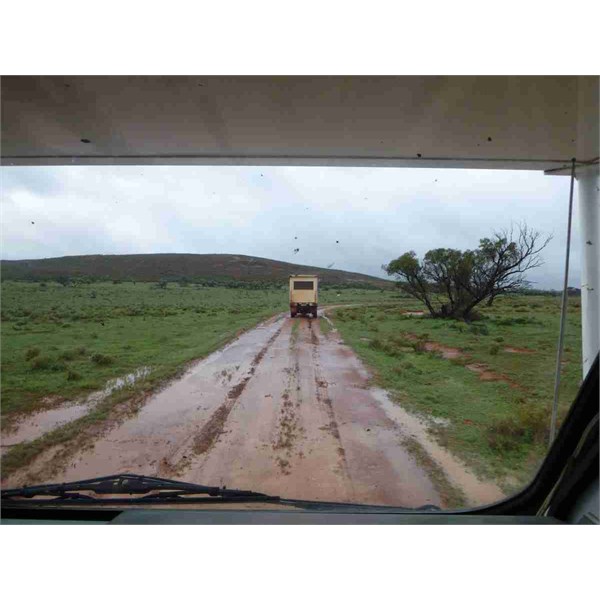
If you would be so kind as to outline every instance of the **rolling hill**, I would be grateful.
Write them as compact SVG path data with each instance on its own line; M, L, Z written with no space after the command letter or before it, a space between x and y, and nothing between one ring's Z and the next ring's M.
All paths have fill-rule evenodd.
M55 279L59 277L87 277L95 279L142 281L176 280L186 278L191 281L208 280L218 281L269 282L284 282L291 273L309 273L318 275L323 283L331 285L372 285L378 287L387 287L392 284L388 280L353 272L302 265L251 256L224 254L137 254L133 255L88 255L26 260L0 260L3 280L34 280Z

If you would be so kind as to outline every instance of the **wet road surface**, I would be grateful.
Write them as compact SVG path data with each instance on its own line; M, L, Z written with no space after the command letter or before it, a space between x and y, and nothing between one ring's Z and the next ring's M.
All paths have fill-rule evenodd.
M415 507L427 504L445 505L432 479L403 445L407 436L426 439L425 426L388 399L384 391L369 387L368 371L334 330L325 335L318 320L280 316L270 319L190 368L183 377L148 399L140 411L96 441L92 449L76 453L60 476L61 482L126 471L214 485L248 489L291 498L381 504ZM481 483L443 450L427 439L427 451L445 468L451 481L460 486L472 503L485 503L500 497L497 487ZM22 474L17 475L11 485L24 483Z

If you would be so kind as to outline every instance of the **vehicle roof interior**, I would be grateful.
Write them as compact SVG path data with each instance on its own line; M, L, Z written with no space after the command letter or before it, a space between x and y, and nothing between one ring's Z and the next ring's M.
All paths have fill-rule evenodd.
M597 158L598 118L598 86L596 77L496 77L400 76L396 77L182 76L73 76L27 77L2 77L2 159L4 165L134 164L191 165L219 164L388 166L561 170L575 155L581 162Z

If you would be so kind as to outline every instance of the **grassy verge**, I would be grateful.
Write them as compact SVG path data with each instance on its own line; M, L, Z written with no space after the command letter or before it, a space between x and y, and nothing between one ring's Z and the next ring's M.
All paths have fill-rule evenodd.
M290 344L295 345L297 341L299 333L299 329L300 321L297 319L293 321L291 330L290 339Z
M329 319L324 317L320 317L319 320L319 325L321 333L326 336L329 334L332 329L332 325L330 320Z
M432 426L437 439L473 467L476 472L494 479L508 491L526 483L545 454L552 396L555 353L559 314L559 299L550 297L516 296L497 300L493 307L483 309L483 319L472 324L403 315L403 310L414 309L414 304L405 302L377 307L337 309L330 314L344 339L374 371L377 384L389 390L409 410L441 419L448 425ZM565 357L562 375L560 417L564 416L576 393L581 378L580 327L579 305L574 301L569 312ZM426 350L426 341L461 350L462 354L451 359L444 358L440 352ZM482 381L479 374L465 367L473 362L506 379Z
M467 500L462 491L454 486L448 479L442 468L431 458L418 441L410 437L406 437L403 441L403 445L414 458L419 465L426 471L433 482L435 487L440 495L443 507L452 508L467 506Z

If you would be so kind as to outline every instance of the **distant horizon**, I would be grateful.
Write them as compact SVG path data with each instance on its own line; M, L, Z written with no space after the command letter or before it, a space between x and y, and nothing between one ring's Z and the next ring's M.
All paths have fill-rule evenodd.
M95 256L102 256L106 257L119 256L164 256L168 255L175 256L237 256L265 260L297 266L308 267L318 269L342 272L376 278L393 283L397 281L395 278L387 276L383 277L379 277L366 273L344 269L337 269L297 263L266 257L225 252L219 253L210 252L206 253L178 252L151 252L149 253L139 252L137 253L112 253L80 254L66 255L37 258L11 259L0 258L0 262L21 262L70 258L75 258ZM538 287L531 285L529 289L541 291L556 291L560 292L562 288L550 288ZM569 289L580 289L580 286L569 285Z

